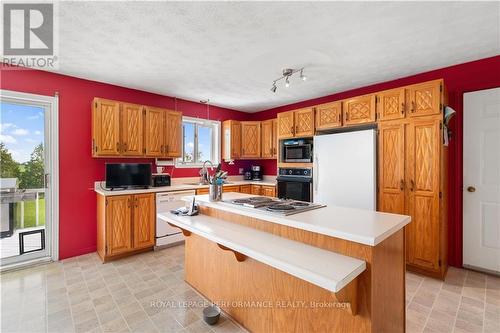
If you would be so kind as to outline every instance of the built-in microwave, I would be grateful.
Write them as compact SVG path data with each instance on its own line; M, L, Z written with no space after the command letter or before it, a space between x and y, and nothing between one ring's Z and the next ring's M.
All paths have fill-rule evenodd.
M289 163L293 163L300 162L305 163L312 162L312 141L305 139L293 139L291 140L286 140L282 141L282 162Z

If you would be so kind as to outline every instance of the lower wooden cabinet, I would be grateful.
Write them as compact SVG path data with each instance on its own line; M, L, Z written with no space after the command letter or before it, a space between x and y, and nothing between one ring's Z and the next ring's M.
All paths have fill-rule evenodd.
M252 186L250 185L241 185L240 187L240 191L238 192L242 193L251 194L252 192Z
M261 195L261 185L251 185L251 194L257 195Z
M240 186L224 186L222 190L224 192L222 193L236 192L240 192Z
M128 254L134 253L146 249L152 248L155 243L155 198L154 194L148 193L146 194L110 196L106 197L101 195L97 196L97 251L102 260L105 261Z
M274 197L276 196L276 187L274 186L266 186L262 185L261 188L261 195L265 196Z
M209 193L209 189L208 187L206 188L201 188L196 190L196 195L200 195L207 194Z
M274 197L276 196L276 186L249 184L247 185L231 185L223 187L223 193L236 192L248 194L259 195ZM210 189L206 188L201 188L196 190L196 195L208 194Z

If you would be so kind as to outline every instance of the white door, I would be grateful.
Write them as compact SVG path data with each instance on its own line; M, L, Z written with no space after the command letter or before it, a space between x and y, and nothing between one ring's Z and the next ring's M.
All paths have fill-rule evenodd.
M464 266L500 273L500 88L496 88L464 94L463 178L464 187L463 192L463 262Z

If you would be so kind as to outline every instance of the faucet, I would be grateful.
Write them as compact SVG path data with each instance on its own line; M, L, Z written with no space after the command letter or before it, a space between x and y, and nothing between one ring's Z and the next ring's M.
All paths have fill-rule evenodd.
M200 183L205 184L209 183L208 168L207 170L206 164L208 163L210 164L210 168L213 172L214 165L213 167L213 163L209 160L205 160L207 161L204 161L202 168L199 173L200 175Z

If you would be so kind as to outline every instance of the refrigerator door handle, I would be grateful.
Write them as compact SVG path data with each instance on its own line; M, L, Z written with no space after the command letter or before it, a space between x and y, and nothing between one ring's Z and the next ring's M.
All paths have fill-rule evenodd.
M319 160L318 156L315 156L316 164L315 162L315 167L313 171L314 181L313 179L314 185L314 192L318 193L319 177Z

